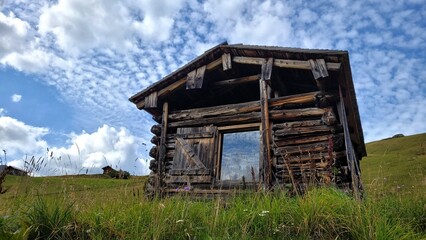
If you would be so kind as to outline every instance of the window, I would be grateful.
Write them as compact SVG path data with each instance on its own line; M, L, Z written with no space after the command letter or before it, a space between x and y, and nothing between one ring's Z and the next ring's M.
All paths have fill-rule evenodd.
M250 131L227 133L222 133L222 145L220 177L221 180L237 180L241 181L244 177L245 182L259 181L259 160L260 138L259 130L250 130Z

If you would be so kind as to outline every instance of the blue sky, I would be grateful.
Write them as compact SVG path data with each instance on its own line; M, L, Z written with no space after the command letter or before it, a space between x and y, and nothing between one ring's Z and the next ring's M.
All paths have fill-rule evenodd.
M48 167L37 174L56 174L80 172L84 169L94 173L107 164L138 174L148 174L149 128L153 123L149 115L136 109L127 99L132 95L171 72L210 48L222 42L307 48L348 50L366 141L374 141L400 133L407 135L426 132L426 50L426 2L422 0L392 1L303 1L183 0L138 0L132 1L94 0L65 0L53 1L5 0L0 2L0 149L6 149L8 163L22 168L25 155L49 158Z

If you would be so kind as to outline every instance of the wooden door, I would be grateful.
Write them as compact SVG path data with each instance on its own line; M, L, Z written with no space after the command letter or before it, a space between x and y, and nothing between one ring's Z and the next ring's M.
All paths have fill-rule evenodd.
M172 168L169 172L170 176L168 178L167 182L172 183L185 183L189 182L196 183L211 183L214 170L214 159L215 145L217 134L217 127L211 126L206 127L186 128L178 128L175 140L175 150Z

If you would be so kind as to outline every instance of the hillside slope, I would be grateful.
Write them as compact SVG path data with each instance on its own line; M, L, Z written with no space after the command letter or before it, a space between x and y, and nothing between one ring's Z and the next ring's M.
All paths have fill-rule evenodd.
M426 133L409 136L387 139L366 144L368 156L361 161L362 180L367 193L374 194L400 193L405 194L426 194Z

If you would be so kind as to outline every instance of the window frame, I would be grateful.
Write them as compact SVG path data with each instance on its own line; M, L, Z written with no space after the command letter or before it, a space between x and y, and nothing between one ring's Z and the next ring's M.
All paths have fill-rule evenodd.
M218 132L216 152L215 156L216 155L214 171L214 177L217 181L222 182L240 182L240 180L222 180L221 177L222 164L223 142L224 134L233 133L245 132L252 131L259 131L259 152L261 147L261 123L249 123L247 124L242 124L226 126L222 126L217 128ZM262 158L259 153L259 163L258 167L261 168L262 164ZM262 181L259 173L257 173L258 177L258 181ZM252 182L251 180L246 182Z

